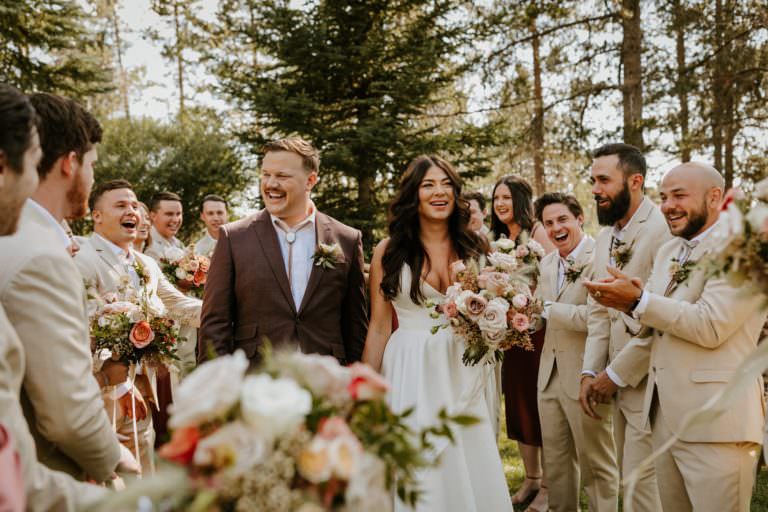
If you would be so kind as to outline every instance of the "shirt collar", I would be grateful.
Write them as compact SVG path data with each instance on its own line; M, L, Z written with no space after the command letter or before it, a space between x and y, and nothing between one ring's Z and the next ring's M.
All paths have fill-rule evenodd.
M644 199L639 206L633 215L624 227L620 229L618 227L615 223L613 229L613 236L618 239L621 240L628 229L630 227L642 208L645 198Z
M706 230L690 240L682 239L688 245L692 247L696 246L703 241L704 238L706 238L718 224L719 220L711 226Z
M297 231L303 229L305 226L310 225L314 226L316 221L316 213L317 211L314 203L310 203L311 212L307 218L301 222L291 228L288 228L287 224L282 220L275 216L270 213L270 217L273 224L274 225L286 231Z
M569 261L567 260L575 261L581 253L588 239L591 239L591 237L585 233L584 233L581 240L573 250L564 258L559 258L564 261Z
M94 232L93 236L98 237L119 259L127 261L130 263L133 259L131 252L125 250L99 234Z
M166 243L166 244L176 246L176 242L177 240L175 236L169 239L160 234L154 226L150 226L150 234L153 241L155 240Z
M27 200L29 205L35 209L54 229L57 235L60 239L64 247L68 248L72 242L72 241L64 228L47 209L31 198Z

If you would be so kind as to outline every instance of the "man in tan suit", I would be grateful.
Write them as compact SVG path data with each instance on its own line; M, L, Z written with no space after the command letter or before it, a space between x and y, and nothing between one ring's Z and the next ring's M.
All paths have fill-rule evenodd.
M724 405L719 414L709 421L682 428L685 416L700 409L734 378L734 371L755 349L766 315L764 297L735 288L724 277L708 277L705 269L695 266L707 253L718 250L719 238L715 236L724 186L724 179L713 167L699 163L687 163L674 168L664 178L660 189L664 214L675 238L661 247L645 290L641 281L621 272L613 272L615 279L608 283L585 283L603 305L628 314L639 320L644 328L630 344L638 353L650 351L650 370L642 415L646 426L652 426L654 444L657 448L674 437L672 447L655 461L664 511L748 511L764 420L761 377L757 377L738 400Z
M5 426L20 457L24 487L18 491L25 494L27 510L68 511L80 509L99 499L105 491L96 486L75 481L69 475L49 469L38 461L35 446L20 404L20 393L26 364L24 350L4 311L0 305L0 422ZM28 98L10 86L0 83L0 123L3 127L3 134L0 138L0 237L12 235L16 230L22 206L38 185L37 166L42 155L35 123L35 112Z
M658 249L671 235L660 211L644 194L646 162L638 148L625 144L608 144L595 151L591 175L599 222L606 227L599 234L596 241L594 264L595 280L609 278L608 266L618 267L631 275L644 279L650 274ZM613 363L630 340L627 321L619 312L610 310L590 299L588 303L587 335L580 399L585 412L594 418L600 416L594 409L594 403L611 402L616 394L614 413L612 418L618 458L623 478L652 452L651 430L644 428L641 415L648 361L628 356L632 364L619 367ZM657 482L652 466L640 478L633 500L634 510L654 512L660 508Z
M262 164L261 193L266 209L249 217L222 227L211 264L205 291L198 358L206 359L211 351L228 354L241 347L254 365L259 362L259 350L265 337L276 345L297 345L304 352L331 355L342 361L360 361L367 331L367 313L363 272L362 237L360 232L318 211L310 199L311 190L318 180L319 153L307 142L297 137L267 143Z
M118 442L104 410L98 385L91 375L91 358L84 289L78 270L66 250L70 242L59 223L65 218L74 218L87 212L87 198L92 180L92 167L100 134L98 123L76 103L53 95L37 94L30 97L38 115L37 129L40 135L43 157L38 167L39 185L24 207L17 233L0 238L0 301L23 346L27 358L21 402L42 463L81 479L87 476L97 481L109 480L121 460L135 465L135 460Z
M592 277L594 240L583 232L584 211L575 196L548 192L536 200L535 205L536 215L557 250L548 254L540 263L540 278L535 294L545 303L546 334L542 352L538 377L538 397L543 439L543 458L549 491L549 508L553 511L573 511L579 508L580 478L584 481L591 511L616 511L618 504L619 475L611 423L583 415L578 399L587 326L587 294L582 282ZM610 412L609 405L601 405L601 412Z
M202 255L211 258L215 249L219 234L219 228L228 221L228 214L227 203L225 199L217 195L210 194L204 197L201 208L200 216L204 223L206 228L206 232L204 236L195 243L195 254Z
M139 203L130 183L124 180L113 180L96 186L89 201L94 223L94 232L75 257L75 262L85 281L102 295L119 290L122 281L127 278L134 288L147 297L153 308L196 328L199 324L202 301L198 299L186 297L169 282L153 259L134 250L133 245L140 220ZM152 458L155 434L152 424L152 416L147 413L144 402L153 398L146 373L137 377L141 413L137 415L141 461L143 472L149 472L153 465ZM130 385L123 383L118 386L103 386L107 412L117 410L115 423L125 445L131 450L134 446L133 422L129 412L131 407L113 407L114 400L131 405ZM147 282L143 282L134 267L138 261L148 274Z

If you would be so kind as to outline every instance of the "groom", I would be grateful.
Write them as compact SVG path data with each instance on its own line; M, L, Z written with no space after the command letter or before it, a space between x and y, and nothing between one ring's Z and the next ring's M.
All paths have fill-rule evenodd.
M265 209L249 217L221 227L205 288L197 361L202 362L216 353L222 355L242 348L254 366L260 361L259 349L266 339L275 346L297 345L302 352L332 355L342 362L358 361L361 357L367 329L367 321L361 233L318 211L310 198L310 192L318 181L319 153L310 143L300 138L293 137L270 142L266 145L262 162L261 193Z

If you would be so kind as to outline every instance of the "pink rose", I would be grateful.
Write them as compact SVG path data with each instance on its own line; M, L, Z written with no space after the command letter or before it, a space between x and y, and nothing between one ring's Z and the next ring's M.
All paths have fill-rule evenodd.
M137 349L141 349L150 344L155 339L155 334L148 321L138 321L132 328L129 335L129 339Z
M448 302L442 306L442 311L446 318L450 319L451 318L455 318L458 314L458 310L455 302Z
M516 294L512 299L512 305L517 309L521 309L525 308L528 304L529 300L527 296L523 294Z
M476 294L471 294L466 300L465 305L468 312L471 316L477 316L482 315L486 308L487 304L487 300L480 295Z
M516 256L519 258L523 258L529 254L529 250L526 246L520 245L516 250Z
M521 332L525 332L528 328L530 324L529 320L527 316L521 313L515 313L512 318L512 325L517 331Z
M454 261L450 266L450 273L452 280L457 280L460 273L464 272L466 270L466 266L462 260Z
M354 435L350 429L345 419L339 416L333 416L322 419L320 422L318 430L318 436L327 440L331 440L340 437L354 437Z
M486 272L483 272L478 275L477 280L479 288L484 289L486 289L488 284L488 277Z
M506 274L499 272L490 272L486 274L486 284L485 289L486 289L493 294L499 296L503 296L507 291L509 284L509 280Z
M367 364L357 362L350 366L351 376L351 380L348 386L348 390L353 399L366 401L382 399L389 387L385 379Z

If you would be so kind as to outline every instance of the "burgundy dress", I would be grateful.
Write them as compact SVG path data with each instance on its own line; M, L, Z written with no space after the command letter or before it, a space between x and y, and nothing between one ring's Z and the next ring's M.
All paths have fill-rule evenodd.
M545 328L530 336L534 347L532 352L519 347L514 347L505 352L502 365L502 389L505 401L505 413L508 438L529 445L542 446L541 428L538 411L537 386L540 359L544 343Z

